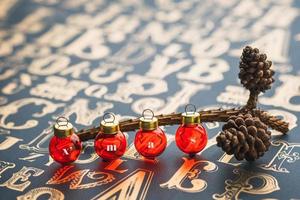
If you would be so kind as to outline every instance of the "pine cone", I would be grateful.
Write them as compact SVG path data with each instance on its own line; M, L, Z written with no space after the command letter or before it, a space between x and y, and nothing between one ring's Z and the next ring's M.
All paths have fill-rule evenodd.
M258 49L257 48L253 48L249 46L246 46L243 50L242 57L241 55L240 68L239 77L243 86L251 91L264 92L266 91L264 90L270 89L272 84L274 80L273 76L275 72L271 69L272 62L267 60L266 61L267 57L266 54L260 54Z
M238 116L234 116L230 117L228 121L222 128L222 132L216 138L217 142L217 146L221 147L226 153L230 155L234 154L237 160L241 160L245 159L248 161L253 161L264 155L264 154L269 148L270 144L271 132L267 130L267 126L256 117L254 117L250 114L243 115L239 114Z

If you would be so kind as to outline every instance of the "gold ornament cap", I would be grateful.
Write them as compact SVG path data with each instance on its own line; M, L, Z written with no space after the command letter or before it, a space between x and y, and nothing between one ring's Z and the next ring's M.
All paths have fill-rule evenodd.
M103 117L103 121L102 119L100 126L100 131L105 134L115 134L120 130L119 126L119 122L115 119L115 115L112 113L105 113ZM108 119L104 117L108 116L109 115L112 117Z
M196 113L196 109L195 105L191 104L187 104L185 108L185 112L183 113L182 114L182 124L187 125L199 124L200 122L200 115L197 111ZM192 106L193 108L193 110L192 111L188 111L188 107L189 107Z
M65 117L62 116L57 118L56 123L53 127L55 137L56 136L62 138L67 137L73 134L74 132L73 126L66 117Z
M141 116L139 124L141 129L145 131L149 131L157 129L158 125L158 120L154 115L153 111L150 109L145 109L142 114L142 118ZM147 111L150 111L152 115L150 116L145 116L145 112Z

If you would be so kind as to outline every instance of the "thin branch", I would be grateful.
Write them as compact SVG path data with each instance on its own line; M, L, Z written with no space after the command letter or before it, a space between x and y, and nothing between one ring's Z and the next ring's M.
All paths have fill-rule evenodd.
M233 109L225 109L227 110L218 109L202 111L199 112L200 116L202 122L226 122L230 116L237 115L245 111L242 109L231 108ZM281 132L285 134L288 130L288 124L280 119L270 115L266 112L258 110L255 113L263 122L272 128ZM158 119L160 127L161 126L181 124L181 113L173 113L166 115L160 115L156 116ZM134 118L136 119L132 119L120 121L120 127L121 131L133 131L139 129L139 118ZM87 129L83 129L77 133L81 140L84 141L95 138L95 137L99 131L99 126L94 127Z
M271 128L275 130L279 131L284 134L288 134L287 133L289 130L289 124L286 122L282 120L277 117L271 115L267 112L259 109L256 109L251 112L256 116L259 117L261 121Z
M255 109L257 106L257 104L259 92L254 90L250 90L250 94L246 105L245 104L245 109L250 110Z

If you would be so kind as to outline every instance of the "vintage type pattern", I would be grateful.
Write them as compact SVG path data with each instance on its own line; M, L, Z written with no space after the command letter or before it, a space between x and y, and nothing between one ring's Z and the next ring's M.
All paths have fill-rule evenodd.
M145 1L125 0L117 1L95 0L1 0L0 6L0 198L11 199L37 199L44 196L53 199L216 199L300 199L299 181L300 155L300 131L298 119L300 115L300 2L296 0L267 0L263 1L245 0L231 0L179 1L165 0ZM77 130L99 124L102 115L109 111L116 113L119 120L137 116L146 108L150 108L157 114L183 111L185 104L193 103L200 109L239 106L247 101L248 92L240 85L237 77L239 57L244 45L252 45L262 50L274 64L276 82L271 91L260 96L259 106L273 114L281 117L290 123L289 136L283 136L274 130L270 151L253 163L239 162L216 147L215 139L221 127L220 123L206 123L209 139L207 147L194 158L187 157L177 149L174 140L175 127L162 127L166 131L168 143L166 151L155 160L142 160L133 146L134 132L125 133L128 140L127 151L121 159L104 163L95 153L92 141L85 142L82 154L72 166L62 166L52 160L48 153L48 146L52 133L52 126L57 116L64 115L72 121Z

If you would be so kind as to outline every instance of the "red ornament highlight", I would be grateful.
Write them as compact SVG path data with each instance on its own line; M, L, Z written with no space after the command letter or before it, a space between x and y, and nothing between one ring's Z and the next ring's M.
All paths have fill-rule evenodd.
M180 125L176 132L175 138L176 144L181 151L188 154L195 154L201 151L205 148L206 145L208 140L207 135L207 133L204 127L200 125L196 124L192 125L186 125L182 124L184 125Z
M159 127L158 129L157 129L153 131L147 131L139 130L136 134L134 144L137 151L143 156L150 159L158 156L162 154L165 149L166 149L167 141L165 134Z
M206 145L208 140L207 133L205 129L200 123L200 115L196 111L195 105L191 105L194 107L194 111L190 112L187 112L187 107L192 104L188 104L186 107L185 111L186 112L182 114L182 125L179 126L176 132L175 138L176 144L179 149L185 153L189 154L191 156L201 151L205 148Z
M105 160L112 160L122 157L125 152L127 147L127 143L125 135L119 130L119 124L116 120L115 122L115 118L114 114L110 113L106 113L103 117L102 121L101 122L100 130L94 141L94 147L96 152L99 156ZM110 115L114 117L112 121L108 121L108 120L104 118L106 115Z
M63 117L59 117L57 122L54 126L54 135L51 139L49 145L49 153L53 160L62 164L68 164L73 162L76 161L80 154L82 149L82 143L77 135L75 134L74 133L72 124L67 121L67 119ZM66 121L63 122L58 120L63 120L61 119L65 119Z
M152 159L162 154L165 149L167 145L167 139L165 134L163 130L158 127L158 120L154 115L153 111L149 109L147 109L143 111L142 116L140 119L140 129L136 134L134 142L135 147L138 152L143 156L147 158ZM153 114L149 117L145 117L144 112L149 111Z
M65 138L61 138L56 136L53 137L50 142L49 147L50 156L57 162L61 163L62 164L67 164L76 161L79 156L81 152L82 146L81 142L78 136L74 134L73 135Z
M112 135L113 134L106 134L100 131L95 140L94 146L95 144L95 150L98 155L105 160L113 160L123 156L126 150L127 144L125 135L120 131L118 131L118 132Z

